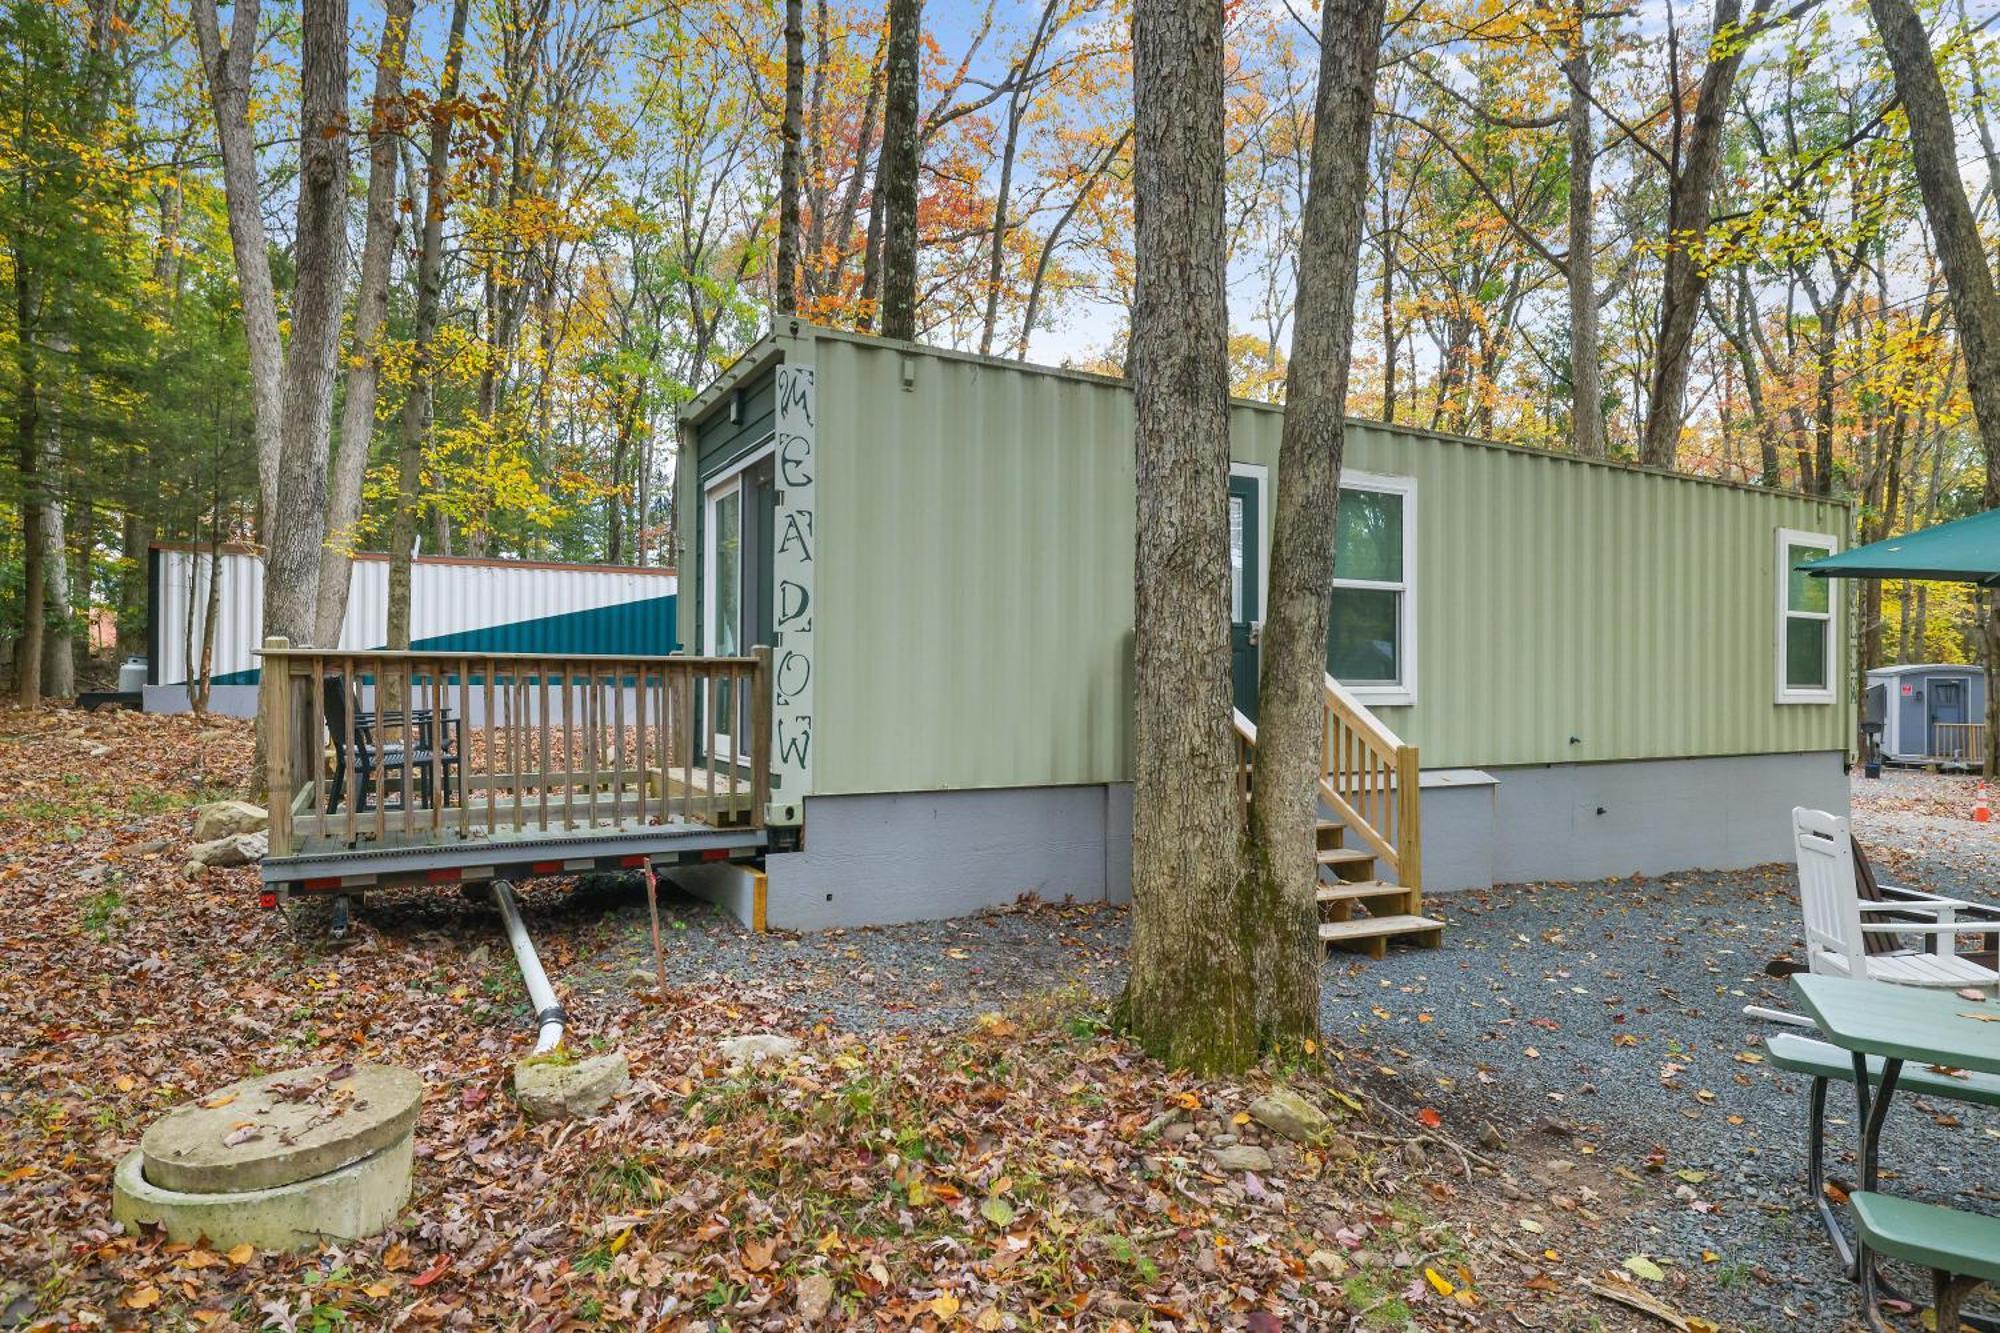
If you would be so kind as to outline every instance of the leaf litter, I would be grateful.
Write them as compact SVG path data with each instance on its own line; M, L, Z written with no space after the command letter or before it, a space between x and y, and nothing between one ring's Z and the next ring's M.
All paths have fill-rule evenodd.
M264 1327L793 1328L802 1298L829 1296L828 1322L890 1328L1291 1328L1570 1324L1585 1300L1554 1247L1530 1254L1453 1218L1505 1213L1488 1158L1451 1140L1435 1108L1359 1093L1359 1072L1382 1057L1359 1045L1320 1050L1292 1082L1342 1123L1326 1148L1289 1144L1246 1117L1268 1079L1195 1081L1162 1068L1105 1029L1102 986L1009 1000L1010 1012L938 1029L844 1030L796 995L712 976L637 998L597 987L579 1009L579 1039L629 1053L634 1088L592 1121L530 1125L506 1093L510 1065L531 1043L520 988L488 913L435 891L380 894L343 942L330 941L308 906L259 911L254 869L184 871L191 805L229 793L249 764L248 728L221 720L0 710L1 1007L12 1039L0 1057L0 1306L16 1324ZM366 1060L409 1066L427 1081L414 1197L386 1236L290 1257L126 1234L109 1220L109 1174L146 1126L169 1109L267 1069ZM532 891L538 940L552 975L595 977L620 945L617 923L560 887ZM753 1030L791 1035L803 1045L791 1061L732 1070L715 1049L719 1038ZM1211 1154L1233 1143L1267 1149L1269 1170L1220 1170ZM1035 908L1066 941L1086 951L1095 937L1057 907ZM285 1090L299 1099L320 1098L332 1075ZM1116 976L1119 959L1091 956L1092 977ZM989 962L978 948L955 946L974 969Z

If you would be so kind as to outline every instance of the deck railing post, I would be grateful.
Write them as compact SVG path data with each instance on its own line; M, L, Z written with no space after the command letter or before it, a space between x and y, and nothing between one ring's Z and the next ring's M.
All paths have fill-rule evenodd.
M265 747L268 820L268 853L279 858L292 852L291 798L293 794L291 723L292 707L288 637L266 637L260 672L260 713Z
M772 649L766 645L758 645L752 650L755 661L751 692L752 740L752 800L751 821L753 827L765 827L770 796L773 699Z
M1414 746L1403 746L1397 752L1397 768L1398 806L1396 824L1396 839L1399 882L1412 893L1412 905L1409 910L1414 914L1417 910L1415 896L1421 888L1421 779L1418 748Z

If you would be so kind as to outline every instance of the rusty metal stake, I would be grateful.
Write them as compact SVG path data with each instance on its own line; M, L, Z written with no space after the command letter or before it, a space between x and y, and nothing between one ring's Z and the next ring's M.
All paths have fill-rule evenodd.
M651 939L654 956L657 992L663 996L666 989L666 977L657 896L657 878L653 865L649 861L640 869L646 885L651 929Z

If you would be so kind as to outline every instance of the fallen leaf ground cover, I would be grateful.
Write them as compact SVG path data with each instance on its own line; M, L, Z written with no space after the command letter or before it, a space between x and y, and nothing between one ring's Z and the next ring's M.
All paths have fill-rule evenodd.
M1463 1217L1501 1199L1502 1178L1435 1134L1418 1098L1354 1096L1366 1051L1332 1048L1327 1066L1290 1072L1295 1086L1344 1119L1331 1145L1295 1145L1247 1115L1269 1078L1203 1083L1162 1069L1105 1029L1101 985L1005 990L1002 1008L950 1026L860 1030L801 990L746 984L715 969L649 996L619 976L633 905L618 886L531 885L527 914L551 974L565 980L579 1048L627 1051L634 1089L596 1119L531 1125L509 1097L508 1069L530 1043L519 979L489 910L444 892L382 894L336 942L311 910L259 911L251 869L184 875L189 805L225 790L247 766L249 735L241 725L129 715L0 712L0 1185L0 1324L35 1327L376 1328L794 1328L815 1312L828 1324L876 1328L1354 1328L1600 1325L1551 1245L1492 1241ZM397 1062L425 1078L415 1195L390 1234L287 1257L125 1234L109 1220L109 1174L153 1117L227 1082L296 1064L345 1059ZM795 1059L733 1070L716 1043L746 1031L785 1034L801 1043ZM1045 908L1044 934L1077 922Z

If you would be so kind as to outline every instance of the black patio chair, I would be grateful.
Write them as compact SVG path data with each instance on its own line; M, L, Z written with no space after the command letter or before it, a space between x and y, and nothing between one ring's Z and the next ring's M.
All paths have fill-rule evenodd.
M452 804L455 794L462 796L459 721L447 714L440 720L432 709L409 709L406 729L404 711L378 713L360 710L348 682L341 675L327 675L323 688L323 712L336 757L335 771L329 787L327 814L337 813L346 793L348 771L356 773L355 811L366 810L371 794L379 802L401 791L405 768L420 799L429 804L433 771L442 779L444 805ZM406 733L412 743L406 747L403 739Z

